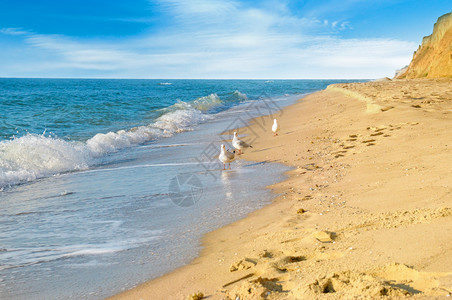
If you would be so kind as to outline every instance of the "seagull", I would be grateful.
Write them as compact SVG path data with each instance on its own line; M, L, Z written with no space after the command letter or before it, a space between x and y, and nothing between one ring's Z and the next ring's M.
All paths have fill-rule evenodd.
M230 169L230 164L235 158L235 151L232 152L232 153L227 150L226 149L224 144L222 144L221 147L221 152L218 158L222 162L224 166L223 170L225 170L225 164L228 163Z
M272 130L274 134L274 136L275 136L279 135L276 133L279 131L280 127L277 121L277 119L274 119L274 122L272 126Z
M234 133L234 137L232 141L232 145L238 150L239 150L239 155L242 154L242 149L247 149L245 148L251 147L252 149L252 146L245 142L241 140L237 137L237 133L235 131Z

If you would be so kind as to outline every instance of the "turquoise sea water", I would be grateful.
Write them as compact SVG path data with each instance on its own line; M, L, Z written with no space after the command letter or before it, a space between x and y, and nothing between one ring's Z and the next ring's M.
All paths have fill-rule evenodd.
M275 164L246 162L240 159L232 164L231 170L223 171L217 157L221 143L231 147L221 134L224 130L241 127L252 117L268 114L282 115L285 107L308 93L325 88L328 84L344 81L332 80L100 80L61 79L0 79L0 299L99 299L116 293L187 263L197 255L202 234L232 222L269 203L271 196L263 187L281 180L287 168ZM260 137L250 132L240 132L249 142Z

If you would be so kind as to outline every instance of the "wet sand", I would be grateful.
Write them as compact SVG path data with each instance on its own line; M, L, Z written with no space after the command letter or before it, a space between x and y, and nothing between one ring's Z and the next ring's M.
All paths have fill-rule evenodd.
M264 118L253 121L248 129L241 129L241 135L251 130L260 136L253 145L240 159L282 163L293 167L287 180L269 187L278 195L272 204L237 222L207 234L203 241L204 249L199 257L189 265L113 297L111 299L185 299L191 294L201 292L208 299L371 299L380 298L449 299L452 291L452 155L452 80L404 80L332 85L323 91L315 93L284 109L279 121L281 128L278 136L273 136L271 116L264 119L269 128L260 127Z

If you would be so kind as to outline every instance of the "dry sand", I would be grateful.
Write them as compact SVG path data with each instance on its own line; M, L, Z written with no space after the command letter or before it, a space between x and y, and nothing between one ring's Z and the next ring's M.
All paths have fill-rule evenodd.
M294 167L287 180L270 187L278 196L271 205L251 214L247 218L208 234L204 239L204 249L200 257L191 264L112 298L114 299L186 299L189 294L202 292L207 299L348 299L395 299L409 297L415 299L451 299L452 287L452 129L452 80L389 80L362 84L338 84L304 98L296 104L285 109L279 120L281 127L278 137L272 137L270 116L267 121L269 128L264 130L255 124L249 127L261 137L240 159L283 163Z

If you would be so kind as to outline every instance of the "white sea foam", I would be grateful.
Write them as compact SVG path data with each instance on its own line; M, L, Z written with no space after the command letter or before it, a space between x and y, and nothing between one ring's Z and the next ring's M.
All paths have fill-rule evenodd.
M202 111L207 111L215 107L219 106L223 104L222 100L218 97L218 95L214 93L204 97L201 97L193 101L192 103L195 108Z
M8 264L0 266L0 270L21 267L38 264L46 262L54 261L59 259L80 256L94 256L110 254L135 248L160 238L162 231L160 230L152 230L154 231L149 231L147 236L130 239L125 238L119 241L106 241L102 243L84 244L74 244L67 246L63 246L50 248L42 247L9 249L8 251L0 252L0 258L4 261L8 261Z
M162 115L149 125L136 127L125 130L120 130L116 132L98 133L84 143L67 141L58 138L41 135L30 134L11 140L0 142L0 188L11 185L27 182L61 173L72 171L85 170L96 163L98 159L110 153L126 148L142 144L152 140L168 137L180 132L193 130L196 125L212 118L213 116L202 112L222 104L221 100L215 93L205 97L199 98L189 103L179 101L175 104L161 110Z
M83 171L85 173L91 173L106 172L122 170L127 169L149 168L152 167L165 167L176 166L193 165L197 165L201 163L205 165L206 165L212 162L208 161L202 161L200 162L196 161L198 162L178 163L170 163L150 164L143 164L123 167L107 168L96 169Z
M241 101L248 100L248 96L247 98L246 94L239 92L241 91L235 90L233 94L236 98L237 96L237 99Z
M100 255L113 253L123 251L127 249L128 248L122 247L117 247L115 248L91 248L80 250L65 254L64 257L80 256L93 255Z
M36 179L71 170L80 170L87 169L92 162L90 154L83 143L71 143L60 139L31 134L28 134L23 137L8 141L4 141L0 142L0 187L15 184L26 181L31 181Z

